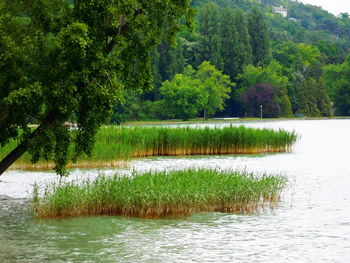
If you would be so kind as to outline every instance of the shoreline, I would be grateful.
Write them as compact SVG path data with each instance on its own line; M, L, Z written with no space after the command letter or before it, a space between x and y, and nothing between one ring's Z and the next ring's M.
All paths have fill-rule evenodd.
M261 122L266 122L289 121L293 121L300 120L298 121L319 120L350 120L350 117L316 117L294 118L262 118L264 119L258 118L222 118L208 119L206 120L202 119L185 121L179 120L166 120L144 121L127 121L119 126L129 126L152 125L165 125L188 124L194 124L227 123L238 123Z
M70 162L66 167L68 170L73 169L99 169L122 168L128 168L129 166L128 162L126 161L83 161L75 163ZM10 171L22 171L20 170L27 171L52 171L55 167L56 165L52 162L40 162L36 164L29 163L25 162L21 161L23 162L16 163L9 168Z

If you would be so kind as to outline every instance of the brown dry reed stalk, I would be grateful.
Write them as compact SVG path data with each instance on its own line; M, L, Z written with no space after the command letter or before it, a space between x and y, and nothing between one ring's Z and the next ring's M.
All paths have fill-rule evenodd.
M66 167L69 169L87 169L110 168L128 168L129 166L128 162L124 161L91 161L85 160L87 161L79 161L75 163L71 162L70 161ZM8 169L11 170L15 170L38 171L45 171L54 169L57 165L53 162L43 161L38 161L40 162L34 164L30 162L22 161L18 161Z

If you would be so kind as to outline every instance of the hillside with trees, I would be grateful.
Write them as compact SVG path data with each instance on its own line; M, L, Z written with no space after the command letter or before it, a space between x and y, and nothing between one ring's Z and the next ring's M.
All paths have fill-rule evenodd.
M265 0L259 1L249 0L193 0L192 4L197 10L195 26L192 31L186 29L177 34L176 40L171 42L164 36L162 42L152 53L152 66L154 81L154 88L142 94L133 91L128 93L124 104L116 107L114 121L118 122L135 119L169 119L178 118L183 119L214 116L219 117L237 116L246 117L260 117L260 107L264 106L264 117L278 117L305 116L313 117L350 114L350 103L345 102L344 93L349 76L344 74L347 65L346 58L350 49L350 19L347 13L341 14L337 17L318 7L287 0ZM199 71L204 64L229 77L231 89L213 108L208 115L205 109L196 105L206 97L215 96L215 92L202 89L199 96L197 80L189 75L188 70ZM198 108L187 115L183 115L182 101L187 105L194 97L192 108ZM187 87L186 103L181 97L170 97L180 86L183 93ZM283 7L287 12L286 16L274 12L274 7Z

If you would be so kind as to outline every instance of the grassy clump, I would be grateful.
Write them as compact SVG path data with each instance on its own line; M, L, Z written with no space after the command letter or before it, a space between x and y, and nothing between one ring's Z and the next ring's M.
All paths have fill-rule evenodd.
M279 175L274 176L264 175L259 177L247 172L211 170L202 169L196 170L161 172L149 172L141 174L134 172L131 177L116 175L112 177L100 176L94 181L86 180L82 182L59 183L47 185L41 192L35 185L33 196L33 205L35 214L39 217L55 217L101 215L116 215L151 218L158 218L166 216L184 216L200 212L254 213L265 207L271 207L279 200L280 194L287 181L286 177Z
M276 131L269 129L261 129L249 128L242 126L238 127L231 126L222 128L191 128L147 127L122 128L112 127L101 129L97 137L93 158L105 158L113 154L115 158L119 158L126 159L134 157L157 156L201 155L241 154L253 154L271 152L285 152L290 151L292 146L296 141L298 137L295 133L282 130Z
M288 152L299 137L295 133L282 130L276 131L268 129L260 129L248 128L243 126L237 127L232 126L223 128L189 128L153 127L135 127L131 128L108 126L100 129L96 137L95 145L91 157L84 155L79 159L76 165L70 163L68 167L85 168L110 167L126 166L122 163L133 158L151 156L170 156L193 155L212 155L235 154L255 154L271 152ZM27 153L13 167L18 168L34 169L41 168L49 168L53 166L51 162L40 161L38 165L31 166L31 156ZM16 142L12 140L10 143L0 150L0 159L4 157L12 149L16 146ZM69 149L69 158L72 158L74 150L74 144Z

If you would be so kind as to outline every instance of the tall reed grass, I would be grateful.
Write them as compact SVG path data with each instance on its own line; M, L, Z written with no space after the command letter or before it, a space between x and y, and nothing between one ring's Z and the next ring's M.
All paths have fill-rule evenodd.
M109 127L101 129L97 137L94 153L93 157L106 158L113 153L115 158L127 159L135 157L156 156L202 155L242 154L254 154L270 152L286 152L290 151L293 144L297 141L298 137L296 133L282 130L275 131L270 129L261 129L249 128L242 126L238 127L230 126L222 128L191 128L147 127L122 128L118 127Z
M100 129L96 137L96 142L91 157L84 155L79 159L77 164L70 164L70 167L84 168L111 167L125 166L125 162L132 158L154 156L207 155L240 154L253 154L279 152L286 152L290 151L292 146L298 139L298 135L294 132L290 132L282 130L258 129L243 127L245 126L237 127L232 126L221 128L188 128L152 127L134 127L130 128L109 126ZM30 165L31 155L25 154L14 166L14 168L38 169L50 168L54 164L43 161L36 165ZM12 140L9 144L0 149L0 159L4 157L8 152L16 146L16 142ZM69 151L69 157L73 156L74 144Z
M185 216L200 212L250 213L258 212L264 208L272 208L280 199L280 195L287 182L287 177L280 175L273 176L265 174L259 177L247 172L210 170L201 169L197 170L192 170L161 172L133 173L131 177L118 175L112 177L100 176L94 181L87 180L75 182L50 184L41 189L36 185L33 192L33 206L36 216L44 218L97 215L118 215L135 217L156 218L171 216Z

